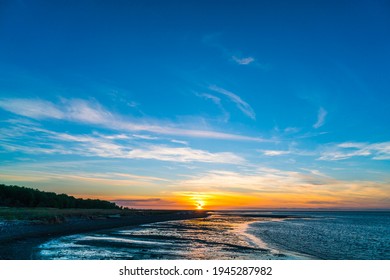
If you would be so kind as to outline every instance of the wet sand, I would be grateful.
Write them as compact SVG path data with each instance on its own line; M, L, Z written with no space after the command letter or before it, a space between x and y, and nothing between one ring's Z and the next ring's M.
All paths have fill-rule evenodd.
M208 214L202 211L182 211L174 212L170 211L165 213L149 211L147 211L119 217L112 217L108 216L104 218L94 219L70 219L61 223L54 224L18 223L11 223L0 225L0 259L13 260L28 260L33 258L33 252L35 247L53 238L68 235L109 229L133 226L150 223L173 220L179 220L206 217Z

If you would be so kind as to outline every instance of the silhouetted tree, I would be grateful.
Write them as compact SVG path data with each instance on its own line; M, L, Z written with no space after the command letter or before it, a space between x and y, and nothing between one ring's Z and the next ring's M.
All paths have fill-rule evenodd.
M121 208L114 203L107 201L95 199L85 199L77 198L63 194L58 194L51 192L46 192L30 188L0 184L0 206L15 207L40 207L63 208L71 208L94 209L119 209Z

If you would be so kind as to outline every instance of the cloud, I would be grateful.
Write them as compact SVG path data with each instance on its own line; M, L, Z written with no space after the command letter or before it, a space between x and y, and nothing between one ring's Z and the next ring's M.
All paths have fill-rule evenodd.
M320 107L319 111L318 112L317 121L313 126L313 128L317 129L318 128L319 128L324 125L325 121L325 119L328 113L327 112L324 108Z
M368 145L367 144L367 143L350 142L346 142L336 145L340 148L356 148L358 149L363 148Z
M113 135L100 135L102 137L108 139L118 140L131 139L131 137L127 135L123 134L115 134ZM98 135L100 134L96 134Z
M113 200L111 201L124 203L131 202L129 203L136 202L134 203L141 202L152 202L161 201L161 199L159 198L151 198L147 199L125 199L117 200Z
M154 137L149 135L143 135L133 134L132 136L136 138L147 140L156 140L160 139L158 137Z
M300 129L296 127L288 127L284 129L284 132L287 133L296 133L300 131Z
M199 97L204 98L207 100L211 100L214 104L218 105L217 106L221 111L223 115L222 119L224 123L225 122L229 121L230 117L230 115L224 107L221 102L221 99L218 97L217 96L205 93L200 93L202 94L195 94Z
M254 137L227 133L209 130L203 130L184 128L179 127L172 123L164 123L157 121L148 121L145 119L135 119L137 120L126 119L122 116L111 113L97 102L89 101L78 99L62 99L61 104L55 104L48 101L36 99L15 99L11 98L5 99L0 99L0 108L18 115L38 120L47 119L56 119L108 128L114 130L138 132L146 132L165 135L227 140L264 142L265 140L259 137ZM228 92L223 93L228 96L238 104L239 108L254 118L253 110L237 96Z
M198 162L217 163L236 164L243 163L246 161L244 159L234 154L229 152L211 153L207 151L202 150L192 149L188 147L183 148L169 147L159 145L157 146L150 146L145 149L135 149L126 153L125 158L146 159L154 159L163 161L186 162Z
M200 93L195 95L197 95L197 96L210 100L217 105L221 105L221 99L218 97L217 96L205 93Z
M150 176L145 176L132 174L126 173L118 173L114 172L116 173L111 173L111 175L116 177L117 178L128 178L135 179L141 181L161 181L168 182L169 180L163 178Z
M98 123L106 124L114 119L113 115L102 107L99 103L95 102L89 102L85 100L77 99L71 99L69 100L64 100L65 106L65 113L68 119L83 123L100 124Z
M256 60L252 57L239 58L235 56L232 56L233 61L234 61L239 64L242 65L246 65L250 64Z
M164 207L168 207L175 206L177 203L173 201L165 200L167 199L155 198L150 198L142 199L144 198L140 198L138 199L123 199L111 200L111 202L113 202L120 206L126 207L145 208L155 208L160 209Z
M170 142L178 144L185 145L187 146L188 144L188 142L186 141L171 139L173 140L170 140Z
M202 40L206 45L217 49L222 53L225 58L235 62L236 63L240 65L247 65L251 64L261 69L265 70L269 68L269 66L258 63L257 62L255 58L251 56L246 57L242 55L240 51L233 51L227 48L222 44L219 42L219 38L222 34L220 33L216 33L218 34L211 34L204 36L203 40Z
M375 160L390 160L390 142L384 142L382 143L370 144L368 148L374 151L375 151L375 156L372 158Z
M240 110L251 119L255 120L256 116L254 111L250 105L244 101L237 95L231 92L217 86L213 85L214 86L210 86L209 89L224 95L228 97L232 102L236 104L239 109Z
M279 150L272 150L262 149L256 150L265 156L269 156L271 157L288 155L295 156L314 156L318 155L318 152L314 151L305 150L299 149L294 147L294 144L290 144L288 148L289 149Z
M326 147L321 153L319 160L325 160L332 161L343 160L348 159L354 157L370 157L375 160L390 160L390 142L384 142L376 143L368 144L370 143L348 142L344 142L334 146Z
M99 173L101 174L86 172L78 172L71 169L67 169L59 174L58 170L51 172L47 166L31 166L31 164L23 164L18 166L24 168L23 174L13 168L5 168L0 172L0 176L3 180L7 180L15 182L24 182L28 181L35 182L57 182L50 185L60 185L64 183L69 186L76 186L89 185L91 184L96 187L97 185L114 187L112 186L129 187L152 187L168 180L161 178L151 177L128 174L128 176L119 176L115 173Z
M57 105L52 102L39 99L4 98L0 100L0 108L18 115L40 120L43 119L58 119L93 124L105 124L113 120L112 114L104 109L99 103L78 99L62 99L62 103Z
M384 207L383 197L387 195L390 190L390 184L385 182L365 181L350 181L340 180L330 177L315 170L304 172L287 171L265 168L263 168L249 173L228 171L224 170L215 170L192 176L176 183L176 188L182 192L189 191L207 194L217 193L239 197L245 196L248 201L252 199L257 200L258 207L270 205L274 207L278 207L282 204L286 207L307 206L308 203L315 204L313 201L321 201L317 206L329 202L327 206L360 207ZM234 207L234 202L230 207ZM387 201L387 207L390 206Z
M288 154L292 153L290 151L278 150L264 150L262 151L261 151L264 155L269 156L279 156Z
M43 119L48 118L57 119L61 119L65 118L65 114L52 103L51 102L38 99L22 99L20 98L8 99L2 98L4 99L0 99L0 108L13 113L19 115L36 119Z
M204 189L229 191L240 192L260 193L264 191L271 192L275 192L283 191L290 186L300 183L304 184L303 179L298 172L285 171L274 169L265 168L252 171L248 174L222 170L215 170L204 173L197 176L193 176L188 179L184 180L179 183L181 186L185 186L195 190L198 188Z
M71 154L88 157L116 158L131 159L150 159L163 161L180 162L195 162L236 164L246 162L243 158L233 153L227 152L223 152L213 153L205 150L193 149L189 147L173 147L165 145L145 145L144 141L141 146L137 146L138 142L133 139L127 139L119 136L123 134L107 136L101 134L83 135L64 133L60 133L31 126L16 127L19 134L25 140L19 144L12 141L12 132L6 132L7 137L0 140L0 147L13 152L17 151L29 154ZM12 127L11 131L16 128Z

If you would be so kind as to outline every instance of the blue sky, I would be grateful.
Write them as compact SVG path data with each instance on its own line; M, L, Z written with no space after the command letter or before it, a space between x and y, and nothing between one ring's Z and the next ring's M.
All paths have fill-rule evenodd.
M390 129L390 95L388 82L390 74L390 5L388 1L88 1L87 1L0 1L0 180L5 183L22 185L84 197L95 197L113 200L132 207L161 208L189 208L199 202L216 208L277 207L371 207L388 208L390 204ZM229 206L236 196L241 202ZM246 197L256 198L245 204Z

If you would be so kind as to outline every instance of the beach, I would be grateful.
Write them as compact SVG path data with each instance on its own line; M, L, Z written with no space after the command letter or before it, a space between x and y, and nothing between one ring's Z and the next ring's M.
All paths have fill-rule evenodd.
M36 247L33 253L33 259L52 260L172 260L211 260L215 259L224 260L249 260L260 259L264 260L307 259L301 254L296 254L287 250L280 250L271 248L261 240L261 236L252 235L248 231L252 224L256 222L265 222L275 220L284 220L290 216L268 213L250 213L225 211L221 212L209 211L207 217L192 219L171 220L139 225L132 227L106 230L70 235L52 239Z
M129 212L125 215L114 215L83 217L68 217L63 221L48 222L36 221L10 221L0 220L0 259L23 260L35 259L46 260L216 260L251 260L336 259L352 260L356 259L365 260L370 259L385 260L390 258L390 212L386 211L381 212L367 211L354 212L340 211L301 211L293 212L235 211L143 211Z
M294 259L303 260L309 259L344 260L365 260L370 259L385 260L390 258L390 212L358 211L349 212L345 211L257 211L209 211L207 217L191 219L170 220L138 225L132 227L116 228L71 235L54 238L35 247L33 259L50 260L290 260Z
M111 215L96 217L70 217L63 221L56 221L52 223L37 221L0 221L0 259L9 260L28 260L33 258L33 251L35 247L54 238L69 235L125 227L137 226L138 225L158 222L206 217L207 213L203 211L150 211L137 211L133 213L128 213L124 216L118 215Z

